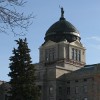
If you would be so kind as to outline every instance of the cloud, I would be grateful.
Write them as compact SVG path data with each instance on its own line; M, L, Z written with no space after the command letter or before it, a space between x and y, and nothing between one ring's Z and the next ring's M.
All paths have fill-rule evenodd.
M100 45L98 44L99 45L92 44L89 46L97 50L100 50Z
M84 42L86 46L86 48L90 49L88 48L95 50L93 49L98 50L100 50L100 36L90 36L92 37L88 37L83 40L87 40Z
M86 38L86 39L93 40L100 42L100 37L98 36L94 36L90 37Z

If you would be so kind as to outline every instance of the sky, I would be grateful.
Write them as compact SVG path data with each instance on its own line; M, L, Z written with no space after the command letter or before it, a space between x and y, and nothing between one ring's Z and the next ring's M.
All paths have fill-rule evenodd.
M93 64L100 63L100 52L99 54L100 48L100 0L28 0L28 1L23 8L23 12L26 14L33 13L34 17L35 18L31 21L33 22L25 36L15 36L12 34L6 35L8 34L0 33L0 80L5 81L9 81L10 79L7 74L8 74L10 70L9 67L10 60L9 62L9 57L12 56L12 51L14 47L16 48L17 46L15 41L13 40L16 40L20 38L27 38L28 45L31 50L31 53L30 53L32 60L33 63L38 63L39 61L39 48L44 41L45 34L48 29L51 25L59 20L60 16L61 15L59 6L64 8L64 15L67 21L68 21L74 25L80 33L81 39L82 44L85 46L86 50L86 64ZM18 10L22 12L22 8Z

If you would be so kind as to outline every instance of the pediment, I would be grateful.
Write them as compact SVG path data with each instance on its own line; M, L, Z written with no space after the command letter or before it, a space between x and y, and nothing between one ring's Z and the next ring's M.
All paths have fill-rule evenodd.
M56 44L57 43L52 41L50 40L44 44L43 47L51 46Z
M84 47L82 43L79 41L75 41L69 44L71 44L71 45L79 47Z

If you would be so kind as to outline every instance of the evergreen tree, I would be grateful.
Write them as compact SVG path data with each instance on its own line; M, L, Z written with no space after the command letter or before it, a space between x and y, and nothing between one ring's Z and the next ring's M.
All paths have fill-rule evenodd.
M11 95L10 100L38 100L39 98L39 91L36 85L35 84L35 78L34 74L35 72L34 65L30 63L32 63L31 58L29 52L30 54L30 48L29 50L27 42L26 37L25 39L21 40L23 39L16 40L18 47L17 49L14 48L12 52L13 52L13 56L10 57L10 61L11 61L9 68L10 66L11 73L10 71L8 75L12 78L11 79L9 83L11 84L11 92L10 90Z

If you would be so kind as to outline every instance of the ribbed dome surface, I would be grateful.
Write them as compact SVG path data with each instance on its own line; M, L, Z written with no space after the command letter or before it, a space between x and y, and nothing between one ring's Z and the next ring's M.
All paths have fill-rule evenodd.
M73 33L73 32L77 33L78 36L79 33L75 27L69 22L64 19L62 20L60 20L55 23L47 30L46 35L47 36L59 33L64 34L62 33L67 34L71 32Z

